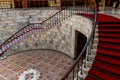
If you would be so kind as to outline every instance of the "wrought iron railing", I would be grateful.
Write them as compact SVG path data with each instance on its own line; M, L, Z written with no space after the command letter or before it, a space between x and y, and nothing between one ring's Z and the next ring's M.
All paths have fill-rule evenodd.
M92 21L93 19L93 26L92 31L90 37L86 43L83 49L78 57L75 61L73 65L70 69L66 74L67 75L63 76L62 80L71 80L78 79L78 75L79 71L81 71L80 74L84 74L82 72L82 66L84 67L86 67L86 63L85 62L89 59L85 56L88 55L89 52L88 52L91 47L87 47L90 46L92 46L93 41L94 37L95 30L96 24L97 14L96 3L94 6L95 10L94 8L94 11L89 10L91 9L90 6L87 6L90 4L86 3L85 5L81 5L82 3L79 5L75 6L75 3L74 6L71 6L71 1L66 5L64 6L68 6L67 8L65 7L61 8L63 9L53 15L47 19L40 23L30 23L26 26L24 27L14 34L3 43L0 46L0 56L4 56L3 57L8 54L6 54L6 53L9 48L14 45L18 42L22 40L29 35L33 33L39 32L43 32L48 29L56 25L61 23L61 21L66 19L68 17L72 15L77 13L82 12L85 14L88 13L88 14L92 14L93 16ZM84 62L84 66L83 65Z
M23 39L30 34L36 32L42 32L56 25L57 24L58 24L63 20L69 16L70 16L70 14L68 15L69 12L63 11L67 8L63 8L63 9L59 11L53 15L49 17L49 18L40 23L34 23L36 22L32 23L28 23L28 25L27 25L19 30L19 31L14 34L3 43L0 45L0 56L4 56L6 51L12 46ZM62 16L63 15L65 16Z
M74 63L70 69L63 77L61 80L81 80L82 78L80 77L84 77L83 70L83 68L86 68L86 64L88 60L89 61L88 57L86 56L91 54L90 51L92 48L92 46L94 38L95 30L97 22L96 23L97 19L97 7L95 2L94 7L95 8L94 11L96 13L92 14L93 16L92 15L93 19L93 26L91 34L85 45L77 59L76 59ZM80 75L82 76L79 76Z

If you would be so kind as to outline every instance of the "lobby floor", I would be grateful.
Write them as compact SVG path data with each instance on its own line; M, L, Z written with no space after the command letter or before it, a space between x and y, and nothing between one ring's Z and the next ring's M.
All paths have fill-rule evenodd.
M13 55L7 57L7 59L3 60L0 61L0 80L21 80L19 76L25 72L23 71L31 70L29 69L34 69L38 71L40 75L38 80L60 80L61 78L71 66L73 64L73 60L69 57L61 53L59 53L54 51L44 50L38 50L36 51L28 51L20 53ZM30 80L28 79L23 79L26 80ZM25 75L24 76L25 78Z

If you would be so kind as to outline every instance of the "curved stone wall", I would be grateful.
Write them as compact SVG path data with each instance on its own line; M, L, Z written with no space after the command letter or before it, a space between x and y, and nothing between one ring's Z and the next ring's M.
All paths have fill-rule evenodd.
M39 9L41 10L18 10L18 11L16 10L12 11L0 12L0 44L1 44L12 35L23 27L28 24L29 21L30 23L34 21L35 23L36 21L40 23L41 22L57 12L59 10L52 10L44 9L46 10Z
M24 39L24 40L20 42L16 45L10 48L7 53L9 55L15 53L16 53L27 50L36 49L49 49L56 50L58 51L66 54L72 58L74 58L75 38L75 30L79 31L84 34L88 39L91 32L92 28L93 25L91 20L87 18L81 16L73 15L74 16L70 17L64 21L60 24L56 25L58 26L53 27L50 29L44 32L40 33L36 33L32 34L28 37Z

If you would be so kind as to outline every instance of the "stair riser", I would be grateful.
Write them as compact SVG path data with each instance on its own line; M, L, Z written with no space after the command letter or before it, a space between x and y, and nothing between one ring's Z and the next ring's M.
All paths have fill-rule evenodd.
M78 79L77 78L78 77L75 78L73 79L76 80L82 80L84 79L80 79L79 76Z
M99 40L100 43L108 43L115 44L119 45L120 43L120 42L113 42L107 41Z
M95 38L94 40L94 44L98 44L98 38Z
M96 55L97 49L92 49L91 51L91 55L92 54Z
M104 30L106 29L97 31L95 31L99 33L110 34L120 34L120 31L118 30Z
M88 72L90 69L90 67L86 66L85 68L83 64L82 68L82 72L86 74L88 74ZM80 66L80 68L81 68L81 67Z
M97 46L99 45L96 44L91 45L93 46L93 49L97 49Z
M88 67L91 67L93 62L93 60L90 61L89 59L89 62L84 60L83 63L84 64Z
M103 36L98 35L100 36L96 36L97 39L98 37L101 38L116 38L116 39L120 38L119 36L107 36L101 35Z
M98 38L99 34L98 36L98 32L96 32L94 36L96 38Z
M118 24L119 26L120 22L98 22L98 25L106 25L106 24L110 25L111 23L111 25Z
M78 74L80 80L85 80L85 79L87 75L86 73L81 74L81 71L79 71Z
M95 56L88 56L88 60L94 60L95 58Z

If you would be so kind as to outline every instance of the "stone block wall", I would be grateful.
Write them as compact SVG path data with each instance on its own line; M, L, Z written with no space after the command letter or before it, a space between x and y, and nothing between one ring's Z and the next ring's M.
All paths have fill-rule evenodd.
M49 49L56 50L58 51L66 54L72 58L74 58L75 38L75 30L79 31L84 34L87 38L89 38L92 28L93 25L91 20L88 19L84 17L75 15L73 16L68 18L62 22L62 23L55 26L41 33L37 33L37 32L24 39L24 40L20 42L16 45L10 48L7 53L8 55L16 53L27 50L38 49Z
M28 25L28 21L30 23L35 22L39 22L39 23L51 16L57 12L59 10L50 10L46 9L44 10L20 10L16 11L18 10L12 11L0 12L0 44L1 44L12 35L19 30L25 26Z

